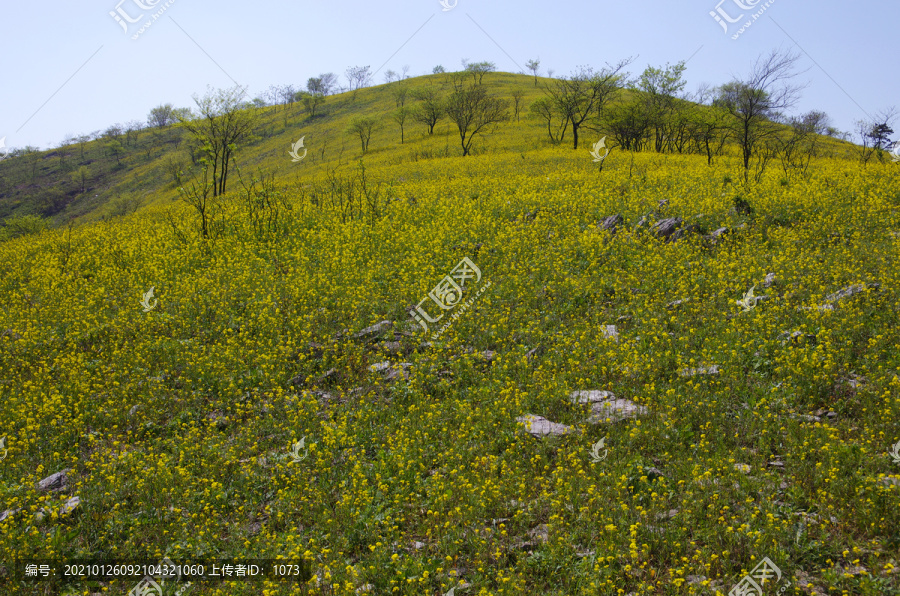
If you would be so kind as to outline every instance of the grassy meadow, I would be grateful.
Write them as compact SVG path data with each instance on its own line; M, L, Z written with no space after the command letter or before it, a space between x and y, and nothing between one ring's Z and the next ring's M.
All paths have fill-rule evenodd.
M578 150L552 143L526 106L542 92L530 77L496 73L487 77L501 96L518 87L524 94L522 114L474 142L474 155L462 158L457 131L444 119L432 134L409 122L401 145L398 125L386 119L366 153L345 129L352 115L392 109L391 84L327 98L323 117L305 122L301 106L262 109L256 138L237 153L243 179L278 170L264 204L242 192L236 176L212 212L213 238L198 238L196 218L165 173L163 161L182 150L162 132L143 131L117 171L95 148L105 181L57 213L71 223L0 243L0 429L7 454L0 463L2 594L128 594L134 581L21 582L8 575L16 559L304 559L309 581L195 582L187 595L519 595L726 594L766 556L784 575L768 594L900 594L900 465L889 453L900 440L900 165L874 162L863 168L846 144L828 140L804 176L785 173L773 162L759 180L744 181L740 160L730 147L709 166L706 156L612 150L599 168L588 151L601 135L588 133ZM416 305L438 314L428 295L465 257L481 271L465 285L466 308L435 338L454 310L425 330L408 313ZM645 408L636 418L588 420L591 408L570 395L602 389ZM528 414L568 426L561 436L533 437L517 419ZM74 146L68 157L44 156L37 166L50 186L78 156ZM683 218L684 237L670 242L657 238L649 224L670 216ZM110 211L122 195L145 197L142 208L122 216ZM62 491L42 490L38 481L69 469ZM304 134L308 156L294 164L286 152ZM623 216L616 231L602 229L606 217ZM759 300L739 304L752 287ZM7 213L24 213L24 199Z

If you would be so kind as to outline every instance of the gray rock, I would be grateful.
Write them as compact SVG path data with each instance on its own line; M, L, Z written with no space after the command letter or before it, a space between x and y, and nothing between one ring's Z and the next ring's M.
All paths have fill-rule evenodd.
M721 371L719 365L713 365L709 366L702 366L694 368L690 368L684 369L678 372L679 376L684 377L690 377L704 375L711 375L720 374Z
M525 426L526 432L535 437L558 436L563 436L574 431L574 428L563 424L552 422L543 417L529 414L528 415L517 417L516 421Z
M526 353L526 357L528 362L530 362L534 360L540 356L545 352L545 348L541 346L537 346Z
M681 226L683 220L679 217L674 218L666 218L658 221L652 226L651 230L655 233L658 238L669 240Z
M356 333L354 337L361 339L379 337L385 333L389 329L393 326L393 321L385 320L366 328Z
M768 288L776 283L776 278L775 273L768 273L765 278L764 282L762 284L764 288Z
M570 395L573 404L592 404L616 399L615 395L612 392L603 390L581 390L577 391L573 391Z
M401 344L397 341L388 341L383 343L383 348L386 352L394 354L401 352L402 348Z
M615 214L617 215L610 216L604 219L601 225L601 229L615 233L618 226L624 222L623 217L619 214Z
M68 485L68 478L67 474L72 470L68 468L63 470L45 478L38 483L38 488L43 491L49 491L47 490L57 491L62 490Z
M60 516L66 515L74 511L80 504L80 498L77 496L73 496L62 506L59 512Z
M619 421L637 417L648 413L647 408L625 399L613 399L592 404L590 416L585 421L590 424L599 424L609 421L614 423Z
M619 336L616 325L606 325L604 331L603 329L603 334L605 338L610 339L616 342L620 341L619 340Z

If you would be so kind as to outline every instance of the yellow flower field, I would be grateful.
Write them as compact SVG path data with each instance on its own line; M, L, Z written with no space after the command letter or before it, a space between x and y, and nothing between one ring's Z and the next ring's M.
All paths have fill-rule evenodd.
M792 581L788 594L900 594L900 465L888 453L900 440L900 226L900 167L828 157L814 159L809 178L784 179L776 168L745 186L736 159L613 151L600 172L586 148L493 149L479 155L394 160L394 149L365 157L366 175L383 186L377 202L342 208L324 197L328 174L323 168L290 178L281 192L286 207L273 234L261 238L234 192L221 203L219 238L205 241L172 230L172 202L158 202L136 215L0 242L0 399L7 454L0 464L0 561L10 572L16 559L304 559L310 581L194 583L185 594L478 594L726 594L766 556ZM482 276L465 287L465 300L490 283L437 339L410 316L420 302L433 318L438 310L427 296L467 256ZM6 577L3 594L127 594L134 581L23 583ZM572 391L605 390L647 409L634 419L587 422L590 406L572 402ZM532 437L516 419L530 414L572 427L564 436ZM684 238L666 243L639 221L671 217L683 217ZM39 480L69 469L62 492L40 490ZM194 215L179 206L174 221L190 231ZM615 233L601 228L604 219L620 213L624 221ZM737 304L753 286L759 300L747 309ZM608 455L592 459L592 446L602 439ZM734 211L737 197L753 206L753 214ZM359 332L382 321L391 327L360 337ZM353 177L360 167L351 161L338 174ZM74 495L80 502L71 513L59 510ZM140 304L152 286L151 310Z

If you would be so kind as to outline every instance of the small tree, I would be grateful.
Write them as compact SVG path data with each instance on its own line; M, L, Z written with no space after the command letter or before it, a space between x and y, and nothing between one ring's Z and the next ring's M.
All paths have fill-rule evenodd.
M190 132L205 154L202 161L206 168L212 168L212 189L214 197L224 193L227 186L229 167L240 143L248 139L256 122L256 114L241 101L245 93L243 88L236 86L232 88L209 91L203 98L193 96L199 110L199 115L181 120L181 125Z
M511 95L513 100L514 110L514 115L517 122L519 121L520 107L521 103L524 93L519 89L514 89Z
M80 187L80 192L82 193L86 192L86 183L90 176L90 172L89 168L85 166L82 166L70 174L72 180L76 185Z
M446 72L445 68L441 65L438 65L433 68L432 73L433 74L442 74Z
M434 128L438 121L444 116L445 112L443 99L440 93L432 87L424 87L412 91L412 97L418 101L412 114L412 119L427 126L429 135L433 134Z
M117 165L120 165L120 157L124 150L123 146L120 141L113 139L106 143L105 147L109 154L115 158Z
M454 90L448 98L446 108L448 117L457 125L460 136L464 157L469 155L472 143L476 135L484 132L494 124L508 120L509 116L507 112L510 101L490 96L484 86L479 84L465 85L461 79L457 79L454 84Z
M347 131L358 136L361 142L362 152L366 153L368 149L369 143L373 132L378 125L378 121L375 117L361 116L356 116L351 121Z
M321 93L317 93L299 92L299 97L308 113L308 118L311 119L315 118L318 109L325 101L325 95Z
M173 105L168 103L166 104L162 104L152 109L149 114L147 120L150 127L163 128L176 122L175 116L173 114Z
M777 134L779 129L774 122L780 112L794 105L798 98L802 87L788 83L795 75L794 69L800 57L799 54L774 50L769 54L757 59L747 79L737 79L721 86L715 103L723 108L731 115L734 137L740 147L745 173L749 170L751 159L757 151L762 149L768 139Z
M481 84L485 74L496 71L496 66L493 62L485 61L480 62L464 64L466 72L470 73L473 77L473 82L476 84Z
M404 142L404 131L405 123L408 119L412 110L408 107L404 106L401 106L392 113L392 119L400 126L401 134L401 144L405 143Z
M604 106L612 100L621 88L621 82L624 77L623 70L633 59L625 59L613 66L609 66L596 73L591 67L582 67L576 72L566 78L555 80L546 88L557 112L572 125L574 150L578 148L580 128L588 119L596 114L601 114Z
M891 125L897 116L897 109L893 107L877 112L874 117L864 120L857 121L857 132L861 139L861 159L863 164L867 164L873 155L877 155L880 161L884 161L884 151L892 145L890 138L894 131Z
M564 117L561 118L561 123L554 128L553 121L557 115L552 102L548 97L541 97L532 102L529 107L529 111L533 117L544 121L547 127L548 134L552 143L560 143L564 138L565 133L568 126L568 119Z
M534 84L536 88L538 84L538 73L540 66L540 59L534 59L530 60L526 63L526 68L531 71L534 77Z

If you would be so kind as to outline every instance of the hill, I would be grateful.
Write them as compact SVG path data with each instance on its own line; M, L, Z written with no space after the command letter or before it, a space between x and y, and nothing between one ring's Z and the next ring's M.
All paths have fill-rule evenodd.
M104 194L153 192L138 212L104 219L99 201L75 200L63 211L84 222L0 242L0 579L7 594L127 593L143 576L38 582L13 573L16 560L189 561L282 559L296 566L300 581L266 580L191 583L190 594L726 594L768 559L771 582L791 593L897 594L896 554L900 541L900 371L898 311L900 168L843 158L841 143L828 140L806 168L746 171L730 146L718 156L614 150L600 163L587 150L541 142L541 123L509 121L476 141L474 154L463 159L455 131L415 132L402 145L387 125L372 138L366 157L345 132L353 116L392 109L390 85L326 100L333 112L301 126L301 111L265 109L261 121L272 129L238 153L245 184L208 203L208 236L201 237L199 209L181 202L160 171L165 150L129 153ZM533 79L497 74L495 83L534 93ZM284 153L304 134L308 155L296 164ZM188 588L186 575L166 588Z

